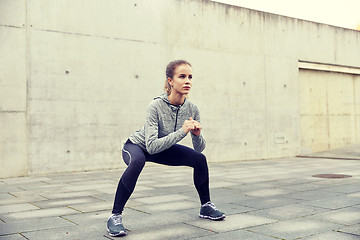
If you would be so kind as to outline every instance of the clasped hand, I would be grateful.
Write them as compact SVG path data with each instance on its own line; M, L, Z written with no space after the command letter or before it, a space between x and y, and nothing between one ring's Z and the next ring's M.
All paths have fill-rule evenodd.
M191 118L190 116L189 120L185 120L183 125L182 127L184 131L186 134L190 131L193 134L197 136L199 136L201 132L202 127L200 123L197 121L193 120L192 116Z

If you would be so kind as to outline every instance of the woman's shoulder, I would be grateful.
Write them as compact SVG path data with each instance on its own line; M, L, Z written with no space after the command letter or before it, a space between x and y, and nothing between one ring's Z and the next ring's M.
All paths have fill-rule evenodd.
M188 108L192 109L193 110L198 111L198 109L197 105L193 102L187 99L186 98L186 102L185 102Z
M156 110L154 109L159 109L164 108L164 105L167 105L165 101L164 103L164 100L159 96L160 97L156 97L149 102L148 106L148 110L151 109Z

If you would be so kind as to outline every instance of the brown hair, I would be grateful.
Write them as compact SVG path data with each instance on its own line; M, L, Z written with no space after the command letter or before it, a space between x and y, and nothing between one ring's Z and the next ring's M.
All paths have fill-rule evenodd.
M185 60L174 60L169 63L166 68L166 78L164 86L164 90L166 91L169 96L171 92L171 86L168 81L168 78L172 78L171 79L174 77L175 69L180 65L184 65L182 64L189 65L191 67L192 67L190 63Z

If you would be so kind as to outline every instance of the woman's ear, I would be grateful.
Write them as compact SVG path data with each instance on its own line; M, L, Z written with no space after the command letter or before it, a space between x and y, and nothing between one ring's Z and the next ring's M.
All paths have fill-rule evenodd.
M174 85L172 83L172 81L173 81L169 76L167 79L170 86Z

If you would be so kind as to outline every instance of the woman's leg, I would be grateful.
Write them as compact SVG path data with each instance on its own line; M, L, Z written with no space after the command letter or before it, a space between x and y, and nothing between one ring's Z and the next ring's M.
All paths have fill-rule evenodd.
M121 214L126 203L130 197L135 187L138 178L146 162L146 158L143 151L139 146L132 143L128 141L124 146L122 153L124 161L128 164L127 168L124 172L118 184L113 207L112 213Z
M204 204L210 201L209 184L209 179L208 168L206 159L205 155L198 152L191 148L177 144L162 152L157 154L151 155L146 154L147 160L153 162L166 165L175 166L189 166L194 168L193 176L194 184L196 188L200 198L201 204Z

